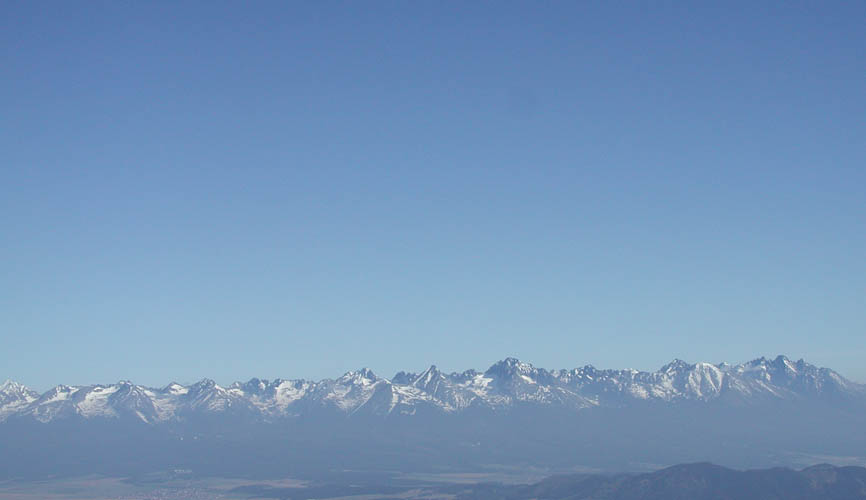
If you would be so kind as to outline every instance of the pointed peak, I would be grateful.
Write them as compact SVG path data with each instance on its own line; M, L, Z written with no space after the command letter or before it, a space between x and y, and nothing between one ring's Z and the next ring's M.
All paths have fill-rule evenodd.
M171 382L162 389L163 392L167 392L171 394L178 395L187 393L189 389L187 387L180 384L176 382Z
M408 385L418 377L417 373L412 372L400 371L391 378L391 382L398 385Z
M140 392L140 389L136 385L129 381L122 380L114 384L107 386L95 386L90 389L97 388L97 387L103 390L112 390L119 394L130 394Z
M19 390L26 387L21 384L17 382L10 379L6 379L0 386L0 391Z
M785 356L781 354L774 358L772 362L773 366L779 369L788 370L795 370L795 365Z
M189 387L201 390L202 389L211 389L217 387L217 385L214 380L208 378L204 378Z
M663 366L660 370L662 372L668 373L681 371L691 369L693 365L679 358L675 358L674 360Z
M419 375L413 379L412 385L417 387L426 386L430 384L435 380L444 378L435 365L431 365L431 366Z
M531 364L522 362L513 357L509 357L494 364L484 373L488 375L512 375L516 373L527 374L531 373L536 370Z
M795 362L783 355L778 355L773 361L774 368L790 374L795 374L805 369L813 369L813 367L801 359L801 360Z
M260 379L255 377L244 383L238 382L232 383L232 388L240 389L246 392L259 393L267 388L269 384L269 381L265 379Z
M752 360L745 364L752 366L758 366L765 365L769 363L769 361L766 357L762 356L758 358Z
M453 372L447 375L446 378L452 381L464 382L472 379L476 377L481 374L481 373L474 369L469 369L462 372Z
M26 396L33 397L37 396L37 393L26 386L13 380L5 380L0 387L0 392L9 395L14 395L18 397Z
M435 364L431 364L429 368L428 368L419 375L419 378L421 378L432 375L434 376L440 374L440 372L437 368Z
M358 383L371 382L379 380L379 377L371 370L367 367L347 372L338 380L344 383L349 382Z

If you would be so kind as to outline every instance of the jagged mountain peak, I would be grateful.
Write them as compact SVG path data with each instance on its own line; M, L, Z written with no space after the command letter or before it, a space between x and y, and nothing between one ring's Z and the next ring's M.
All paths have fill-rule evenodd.
M366 385L381 380L373 371L366 367L358 370L354 370L347 372L337 380L340 383L349 383Z
M413 372L399 371L391 378L391 382L395 384L404 385L410 385L419 375Z
M527 375L534 373L536 370L532 364L523 362L516 358L512 357L508 357L503 360L497 362L485 371L485 375L497 376L518 374Z
M50 389L46 394L54 394L69 393L77 391L80 388L63 384L59 384Z
M0 386L0 392L7 393L32 393L33 391L26 386L18 382L14 381L10 379L6 379Z
M222 388L218 386L214 380L208 378L204 378L188 387L189 389L198 391L201 390L219 389Z
M442 376L441 372L437 369L436 365L432 365L416 377L415 382L417 382L420 380L425 380L429 381L430 380Z
M665 373L670 373L687 371L693 368L694 365L683 360L679 358L675 358L675 359L661 367L660 372Z
M454 374L451 376L455 376L460 379L470 379L480 375L480 374L481 373L474 369L469 369L460 373Z
M755 366L782 366L790 361L788 357L784 355L780 354L772 358L769 358L765 356L762 356L745 363L746 365Z
M117 391L130 392L143 390L138 386L128 381L120 381L117 383L112 385L106 386L94 386L101 388L110 388Z
M802 372L816 372L822 370L831 370L818 367L807 362L801 358L795 362L790 359L786 356L781 354L771 359L764 357L757 358L743 364L731 367L742 372L758 372L779 373L796 374Z
M176 382L171 382L162 388L159 392L175 395L179 395L188 393L188 388Z
M430 367L412 380L411 385L431 393L435 392L439 388L440 384L445 383L446 377L437 369L435 365L431 365Z
M444 374L433 364L420 373L399 372L390 380L381 378L367 368L347 372L339 378L317 381L252 379L223 388L207 378L186 386L174 382L160 389L152 389L124 381L109 385L75 386L58 385L41 395L28 391L21 384L5 382L0 391L0 422L11 415L29 415L44 422L59 418L125 418L130 415L144 422L151 423L204 414L230 413L268 420L298 416L308 411L336 411L351 415L415 414L418 409L454 413L470 408L506 409L516 404L557 406L575 411L592 406L621 407L647 400L674 404L678 401L736 401L738 405L777 399L847 401L866 409L866 386L849 381L831 370L779 356L773 359L761 358L737 365L700 362L692 364L676 359L654 372L640 372L636 370L599 370L590 365L575 369L549 371L511 357L495 363L483 373L474 370Z
M515 368L532 367L532 364L522 362L518 358L514 357L506 357L506 358L494 364L494 365L499 364L510 367Z
M29 402L35 400L39 397L39 394L20 383L10 380L6 380L0 387L0 405L17 404L24 402Z
M0 383L0 391L4 391L16 389L20 387L23 387L23 385L10 379L6 379L1 385Z
M255 377L245 382L235 382L230 385L229 389L239 390L244 393L251 394L260 394L270 386L270 382L266 379L260 379ZM280 381L276 381L278 386Z

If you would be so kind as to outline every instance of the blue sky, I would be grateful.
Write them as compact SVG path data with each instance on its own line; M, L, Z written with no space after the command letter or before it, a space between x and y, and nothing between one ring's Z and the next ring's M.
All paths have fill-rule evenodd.
M127 379L153 385L211 377L222 383L254 376L321 378L366 365L384 376L434 363L446 370L481 368L509 355L549 368L584 366L654 369L673 358L736 362L781 353L835 368L854 380L866 381L866 47L864 2L749 2L712 5L612 2L252 2L51 2L4 3L0 17L0 375L43 389L58 383L96 383Z

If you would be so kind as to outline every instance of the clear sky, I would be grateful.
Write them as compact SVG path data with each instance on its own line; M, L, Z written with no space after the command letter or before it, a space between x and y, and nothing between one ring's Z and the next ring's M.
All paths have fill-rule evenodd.
M128 380L153 385L211 377L221 384L252 377L322 378L366 365L383 376L436 364L444 370L481 369L509 355L552 369L580 366L655 369L671 359L738 362L782 353L833 368L858 381L866 376L866 2L324 2L111 2L4 2L0 10L0 379L11 378L35 387Z

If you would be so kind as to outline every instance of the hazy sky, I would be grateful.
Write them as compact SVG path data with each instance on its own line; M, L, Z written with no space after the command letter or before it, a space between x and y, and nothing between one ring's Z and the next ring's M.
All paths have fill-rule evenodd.
M211 377L221 383L253 377L327 377L366 365L383 376L435 363L445 370L481 368L509 355L549 368L584 366L653 369L672 359L738 362L782 353L836 369L852 379L866 381L866 7L865 2L680 2L346 2L3 2L0 18L0 379L12 378L35 387L128 380L153 385Z

